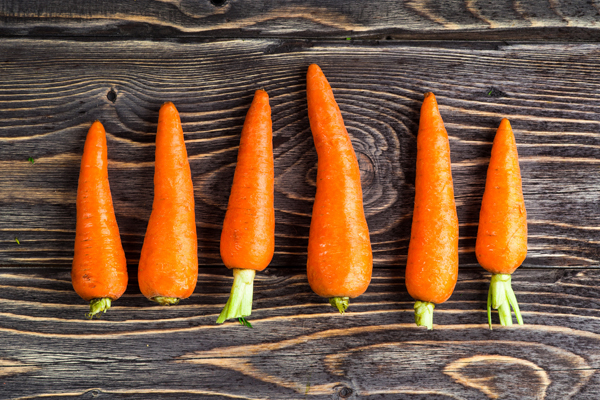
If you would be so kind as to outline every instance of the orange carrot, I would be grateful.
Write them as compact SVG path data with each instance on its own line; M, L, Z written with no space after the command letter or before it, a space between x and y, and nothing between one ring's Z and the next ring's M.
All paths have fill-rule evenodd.
M128 280L126 260L119 233L109 185L107 167L107 147L105 129L99 121L95 121L89 129L85 143L80 172L76 202L77 214L75 245L71 276L73 286L77 294L90 303L89 319L101 312L106 312L111 306L111 302L118 299L125 292Z
M518 323L523 324L518 304L511 286L511 275L523 262L527 253L527 229L526 212L522 190L522 184L515 139L509 121L505 118L501 122L494 139L481 208L476 245L476 256L482 267L493 274L490 287L487 306L489 327L492 328L491 315L491 308L498 309L501 325L512 325L511 306L513 307Z
M372 253L368 228L364 212L359 166L339 109L330 86L319 66L313 64L308 67L307 82L308 115L318 158L317 187L310 228L308 250L307 273L310 286L316 294L329 298L330 303L343 314L348 306L349 298L354 298L364 293L370 283L372 271Z
M236 168L221 236L220 249L222 259L226 267L233 270L234 280L230 296L216 323L223 323L226 319L243 318L250 315L252 310L253 284L255 272L265 270L274 255L274 173L271 112L268 94L263 90L257 90L245 120L241 135Z
M162 305L173 305L192 294L196 285L198 270L196 227L194 205L194 195L190 169L179 115L173 103L167 102L160 108L156 140L154 191L154 201L139 261L138 280L141 292L149 299L157 302Z
M421 110L419 129L417 139L417 156L415 190L415 201L405 280L409 294L415 299L415 321L418 326L425 326L431 330L433 326L433 310L435 305L445 302L451 295L457 282L458 268L458 224L451 169L449 140L433 93L425 93L425 97Z

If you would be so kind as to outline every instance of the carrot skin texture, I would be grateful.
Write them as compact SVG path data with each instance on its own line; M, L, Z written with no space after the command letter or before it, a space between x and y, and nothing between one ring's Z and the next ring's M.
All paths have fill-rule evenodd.
M73 286L77 294L87 301L106 298L116 300L125 292L128 280L126 258L122 245L113 206L108 178L107 163L107 146L105 130L100 121L95 121L89 129L85 142L81 165L77 194L77 216L74 255L71 274Z
M445 302L451 295L457 282L458 268L458 221L455 203L451 168L449 140L433 93L426 93L421 112L417 143L417 156L415 190L415 202L406 270L406 284L408 292L415 300L438 304Z
M509 120L503 119L498 129L494 139L481 208L476 244L476 256L482 267L493 274L512 274L523 262L527 253L527 221L517 149L515 140Z
M140 257L138 272L138 280L141 292L149 299L163 298L182 299L189 297L195 289L198 271L197 240L194 204L194 195L190 169L179 114L173 103L167 102L160 108L156 140L156 145L153 205Z
M264 270L271 261L274 253L275 231L274 196L274 171L271 112L268 94L263 90L257 90L246 117L240 140L237 163L220 241L220 253L225 266L230 269L252 269L258 271Z
M307 80L307 89L308 111L311 129L318 156L317 187L311 222L308 249L307 272L309 283L314 292L321 296L331 298L345 297L354 298L365 292L371 280L372 268L372 253L369 232L364 212L359 166L339 109L330 86L322 71L315 63L308 67Z

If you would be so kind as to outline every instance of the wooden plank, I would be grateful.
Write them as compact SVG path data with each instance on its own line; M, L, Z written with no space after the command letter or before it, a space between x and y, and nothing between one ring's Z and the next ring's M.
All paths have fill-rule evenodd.
M44 37L55 36L177 37L279 37L417 39L535 40L546 39L577 40L596 40L600 39L599 6L597 1L538 0L507 1L457 0L442 0L438 1L416 0L401 2L390 0L367 2L360 0L335 1L299 0L246 1L224 0L127 0L81 1L49 0L45 1L25 0L5 0L0 3L0 35L10 36L21 35Z
M5 39L0 46L0 265L70 264L72 256L77 178L84 138L91 121L101 119L109 134L109 174L116 211L129 263L136 264L152 203L154 140L158 110L163 101L172 100L180 109L195 187L201 265L220 264L218 242L234 169L241 126L255 89L264 88L270 94L273 113L276 178L276 253L272 266L304 266L317 160L307 119L305 93L305 70L312 61L320 64L333 86L361 165L365 207L372 238L376 266L405 265L414 193L415 138L423 92L435 91L450 137L455 188L460 226L461 265L477 265L473 254L479 210L492 138L502 116L511 119L518 143L530 231L529 254L524 266L587 267L600 265L600 180L600 96L597 68L600 62L600 44L561 45L482 43L371 44L266 40L238 40L191 43L136 41L80 41Z
M73 397L146 398L159 396L163 398L321 399L407 398L414 399L597 399L600 361L600 270L556 270L518 269L512 280L526 325L487 330L485 307L489 275L481 269L461 269L456 289L449 301L436 307L433 332L417 328L413 323L412 298L406 293L401 270L377 268L369 291L351 302L349 312L342 317L308 288L304 269L269 269L257 275L251 331L233 321L217 327L214 322L230 291L231 275L225 268L200 270L198 287L192 297L175 307L161 308L142 297L133 278L126 293L101 320L85 321L86 304L72 291L68 268L4 268L0 270L0 334L0 382L3 398Z

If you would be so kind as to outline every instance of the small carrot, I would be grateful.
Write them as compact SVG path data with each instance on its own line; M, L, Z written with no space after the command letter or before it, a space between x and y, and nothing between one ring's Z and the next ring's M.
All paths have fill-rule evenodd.
M433 310L435 305L445 302L451 295L457 282L458 268L458 223L451 170L450 151L448 136L441 117L436 99L433 93L425 93L425 97L421 110L417 142L417 154L415 192L415 201L405 280L409 294L415 299L415 321L418 326L425 326L430 330L433 326Z
M196 285L198 270L196 222L195 220L193 184L179 114L173 103L167 102L160 108L156 140L154 191L154 198L152 210L144 240L139 262L138 279L141 292L149 299L163 305L173 305L192 294Z
M308 116L318 157L317 187L310 228L308 248L307 273L310 286L316 294L329 298L330 304L343 314L348 306L350 298L354 298L365 292L371 280L372 268L372 253L368 228L363 208L363 201L359 167L355 153L331 88L321 69L315 63L308 67L307 84Z
M111 302L118 299L126 290L128 279L126 260L113 207L107 171L107 145L104 127L99 121L95 121L89 129L85 143L81 164L76 203L77 212L75 245L71 276L73 286L77 294L90 303L89 319L101 312L106 312L111 306Z
M501 122L494 139L481 208L476 245L476 257L483 268L492 273L487 305L489 327L492 328L491 315L491 308L497 309L503 326L512 325L511 306L513 307L518 323L522 326L523 322L516 298L511 286L511 275L523 262L527 253L527 220L516 144L509 120L504 118Z
M274 173L271 112L268 94L263 90L257 90L245 120L241 135L236 168L221 236L220 251L222 259L226 267L233 270L234 281L230 296L216 323L222 323L227 319L242 318L250 315L252 310L253 284L256 271L262 271L269 265L274 253Z

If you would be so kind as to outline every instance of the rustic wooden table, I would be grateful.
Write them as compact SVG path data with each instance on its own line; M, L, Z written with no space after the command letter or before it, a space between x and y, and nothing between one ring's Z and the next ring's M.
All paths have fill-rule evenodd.
M107 398L114 399L183 398L230 399L597 399L600 388L600 102L600 2L594 1L332 1L138 0L58 1L0 1L0 398ZM352 301L348 314L340 316L308 287L304 268L317 160L307 118L304 75L309 64L318 62L331 82L358 156L375 260L374 277L367 293ZM276 179L276 253L271 266L257 277L251 330L233 321L217 327L215 320L227 298L233 277L220 262L218 242L234 168L241 126L255 89L264 88L272 98ZM460 228L460 270L458 286L450 300L436 308L433 332L414 327L412 301L403 283L414 192L416 137L421 102L425 91L435 92L449 133ZM199 283L193 296L176 307L161 308L143 298L136 282L137 262L151 207L155 133L159 106L172 100L180 110L195 185L200 265ZM474 254L479 207L493 136L502 116L511 119L519 149L529 227L529 254L512 281L527 325L488 330L485 312L489 274L478 266ZM85 320L86 304L71 290L70 271L74 239L76 186L84 139L92 120L101 119L108 132L110 185L129 265L130 284L123 298L100 320Z

